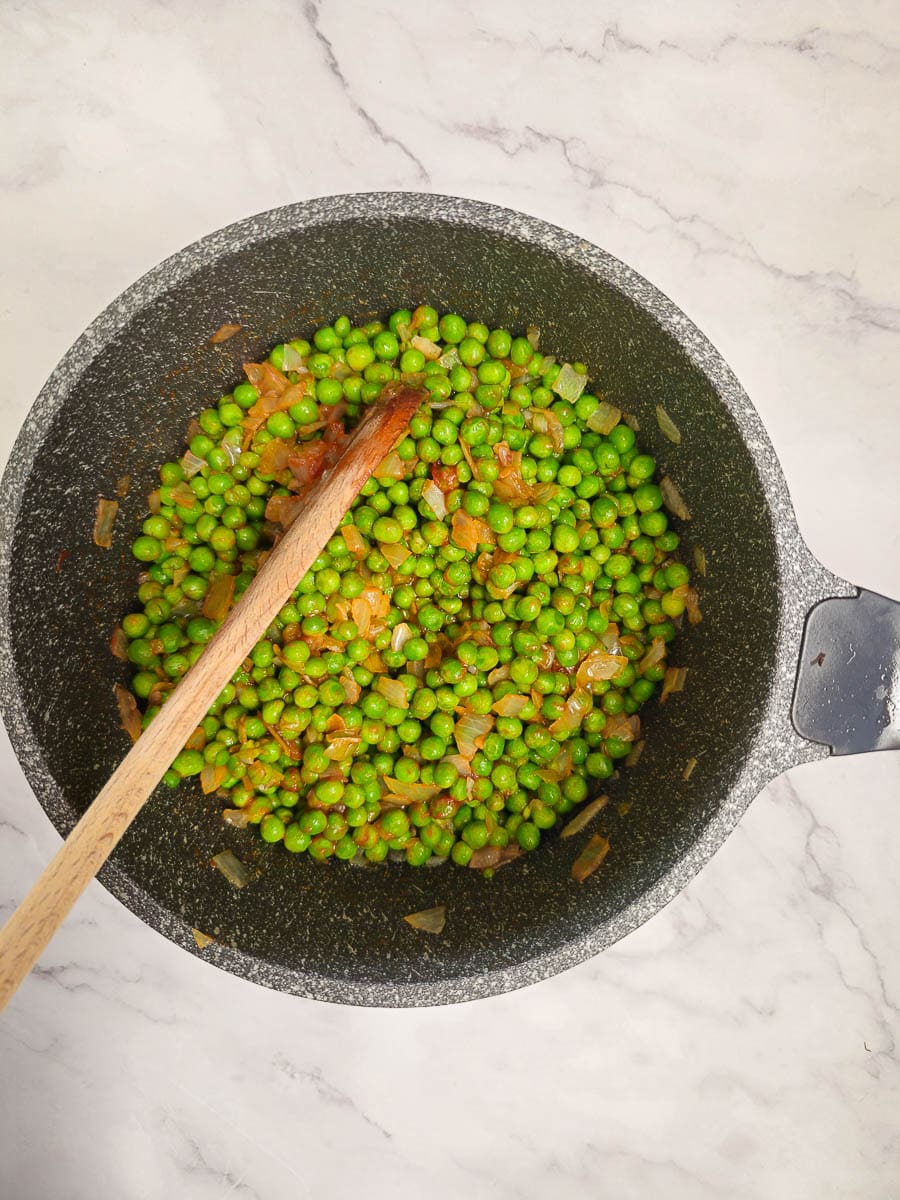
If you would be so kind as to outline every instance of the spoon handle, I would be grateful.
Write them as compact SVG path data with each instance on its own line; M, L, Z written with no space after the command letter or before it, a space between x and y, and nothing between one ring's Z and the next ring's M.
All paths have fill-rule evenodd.
M384 395L350 436L335 467L309 488L301 511L268 556L255 578L188 672L104 786L0 932L0 1012L4 1008L91 879L107 859L193 731L284 604L322 549L368 478L404 432L423 397L418 389L402 387Z

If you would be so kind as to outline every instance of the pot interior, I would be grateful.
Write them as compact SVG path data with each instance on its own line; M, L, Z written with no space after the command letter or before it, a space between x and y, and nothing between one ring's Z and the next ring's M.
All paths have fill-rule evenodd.
M109 655L109 633L132 602L138 568L129 552L160 462L180 455L189 418L241 379L240 363L263 356L273 344L346 314L356 323L420 301L521 332L527 323L540 325L544 351L588 364L596 388L641 420L640 441L675 479L693 512L693 521L682 528L686 562L696 544L704 548L710 569L700 584L704 622L680 637L671 660L690 669L685 692L644 710L647 746L638 766L604 787L613 797L599 826L610 834L613 848L602 869L582 886L570 880L570 866L587 834L565 841L549 835L539 849L486 881L476 872L450 868L414 870L400 864L360 870L335 862L320 866L223 824L217 803L194 787L158 791L114 855L115 866L133 885L127 896L146 894L163 909L245 955L240 971L303 993L308 979L330 980L333 999L363 987L458 981L526 961L615 924L616 917L689 851L730 790L763 716L776 652L777 576L772 520L753 458L724 403L675 341L639 303L557 249L474 224L410 216L383 220L375 214L279 231L242 245L223 236L218 258L147 302L86 370L69 380L67 400L46 427L26 479L13 539L10 586L11 642L22 708L44 760L23 764L62 833L85 808L127 749L111 688L128 670ZM114 496L117 479L127 474L133 482L117 518L112 550L97 549L90 539L97 495ZM260 878L239 892L208 864L212 855L227 847L260 865ZM440 937L415 934L400 917L436 903L447 904L448 924ZM661 402L684 433L680 448L663 439L653 413ZM223 321L240 321L242 332L218 347L207 341ZM49 802L50 775L67 803ZM687 784L681 774L691 756L700 762Z

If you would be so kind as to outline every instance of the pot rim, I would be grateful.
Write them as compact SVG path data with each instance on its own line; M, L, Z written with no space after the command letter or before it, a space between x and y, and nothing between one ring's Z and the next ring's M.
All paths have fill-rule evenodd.
M605 285L625 294L663 328L708 380L734 420L754 460L772 520L779 580L778 638L767 707L734 785L691 848L650 888L603 925L557 948L495 971L448 980L400 983L314 976L214 942L200 953L187 922L161 905L111 861L97 877L117 899L173 942L230 973L286 992L320 1000L370 1006L407 1007L435 1005L490 996L532 984L582 962L637 928L677 895L723 843L761 788L788 767L828 755L828 748L803 740L792 727L790 713L802 633L809 608L826 597L855 594L856 589L824 568L809 551L799 531L783 472L759 415L723 357L668 297L627 265L585 239L535 217L481 201L418 192L364 192L322 197L265 211L211 233L162 261L113 300L68 350L39 393L18 434L0 483L0 709L17 758L31 787L54 826L65 836L78 818L44 764L44 756L25 715L12 652L9 586L12 542L25 482L55 414L65 403L84 371L140 310L206 266L246 245L303 229L353 219L418 218L446 224L472 226L543 248L584 268Z

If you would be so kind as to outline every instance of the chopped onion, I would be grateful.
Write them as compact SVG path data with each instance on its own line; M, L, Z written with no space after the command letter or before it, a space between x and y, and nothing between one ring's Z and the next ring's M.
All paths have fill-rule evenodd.
M486 846L479 849L474 852L468 864L470 868L482 870L489 868L499 867L520 857L522 852L518 845L513 844L504 847L492 846Z
M362 689L348 669L339 675L339 680L343 687L346 701L347 704L352 705L358 700Z
M689 623L693 625L699 624L702 619L702 613L699 607L699 600L697 591L692 587L688 587L685 593L684 600Z
M488 676L487 681L489 688L494 688L497 683L507 681L510 677L510 673L509 664L501 664L492 670Z
M221 622L229 612L233 601L236 581L235 576L221 573L216 575L212 584L203 601L201 609L203 616Z
M558 770L547 768L539 768L536 773L538 777L544 782L556 783L560 783L564 778L563 774Z
M253 872L230 850L226 850L217 854L212 858L211 862L235 888L242 888L251 880Z
M398 480L402 480L406 472L406 465L394 449L385 457L373 473L374 477L379 478L390 478Z
M466 712L455 725L454 736L459 753L467 760L471 760L477 750L481 748L487 735L493 729L495 717L487 714L479 714Z
M459 754L445 756L441 761L449 763L456 768L460 776L467 777L471 777L472 773L471 762Z
M324 732L331 735L338 735L342 736L347 734L347 727L343 717L336 712L333 712L326 720Z
M530 697L519 694L511 693L503 697L492 706L494 711L498 716L505 717L517 717L521 712L525 708L531 703Z
M110 648L112 655L121 661L128 661L128 639L120 625L117 625L113 631L110 640Z
M359 637L365 639L368 635L370 630L372 619L372 608L367 600L361 596L353 599L351 606L352 619L357 626Z
M261 475L275 474L284 470L288 465L288 461L295 449L294 445L279 438L273 438L263 448L260 454L260 459L257 469Z
M326 757L335 762L343 762L352 757L354 753L361 743L361 738L357 735L349 735L332 738L324 753Z
M129 689L118 683L112 688L116 699L122 729L130 736L133 743L137 741L142 731L141 715L134 696Z
M385 674L388 670L378 652L373 651L362 664L365 668L374 674Z
M521 461L522 456L521 451L513 451L504 440L495 445L494 450L499 466L499 476L504 477L512 473L520 471Z
M191 750L203 750L207 742L206 734L204 730L201 726L197 726L185 742L185 748Z
M383 799L397 806L403 806L408 804L426 802L432 799L440 793L441 789L436 785L419 782L406 782L385 775L384 782L388 793Z
M655 666L665 658L667 651L666 644L662 638L655 637L652 641L651 647L640 661L639 668L639 673L642 674L649 668Z
M267 520L279 525L285 530L290 526L299 514L305 499L299 495L286 495L276 493L269 498L265 511L265 516Z
M553 767L559 774L562 779L567 778L572 771L573 757L572 750L570 745L566 743L557 756L553 763Z
M172 487L171 492L171 496L174 503L179 506L189 509L193 509L197 503L197 495L184 480Z
M593 709L593 699L590 693L583 688L579 686L570 695L562 713L549 727L549 732L555 736L559 733L572 731L578 728L586 714Z
M409 708L409 700L406 687L401 680L385 675L375 681L374 690L380 693L392 707L404 709Z
M414 929L439 935L445 927L446 917L446 908L443 904L431 908L409 914L402 919Z
M428 480L423 487L422 492L422 499L432 510L437 520L443 520L447 513L447 508L444 493L432 480Z
M126 499L131 485L131 476L126 474L117 479L115 489L117 496L121 499Z
M222 818L225 822L234 827L242 829L246 827L249 822L251 814L250 807L241 809L236 808L226 809L222 811Z
M685 766L682 776L684 781L688 781L693 773L698 763L697 758L691 757Z
M525 417L526 423L533 431L549 436L551 440L555 454L561 454L564 449L564 435L562 423L558 415L550 410L545 410L531 407L525 410Z
M683 520L691 520L691 513L678 488L669 476L664 476L660 481L660 488L665 506L677 517Z
M526 330L526 338L531 346L533 351L537 351L539 346L540 336L540 328L534 325L529 325Z
M379 549L385 558L394 569L398 568L410 557L411 553L403 544L399 543L379 543Z
M646 739L640 739L634 743L632 750L624 760L624 765L630 768L636 765L643 753L646 743Z
M634 414L623 412L622 417L623 422L636 433L640 431L640 425L638 419Z
M187 479L191 479L197 474L207 465L204 459L197 457L191 450L187 450L180 460L180 465Z
M696 569L700 575L705 577L707 573L707 561L704 549L700 546L695 546L693 552L693 557Z
M457 346L453 345L447 349L439 359L440 365L446 369L450 370L457 366L462 365Z
M207 762L203 767L200 774L200 782L202 790L206 795L216 791L227 776L227 767L223 765L218 766Z
M287 462L297 484L302 489L315 482L332 463L331 461L336 455L336 448L322 438L306 442L294 448Z
M431 479L444 495L456 489L459 485L459 479L457 470L455 466L441 466L433 464L431 470Z
M270 391L280 395L289 385L289 380L269 362L261 363L247 363L243 364L244 371L249 381L263 394Z
M223 323L214 333L209 340L211 344L219 344L229 339L239 332L241 328L241 324L231 323Z
M493 485L493 494L496 498L512 504L532 504L536 497L536 488L526 483L517 468L499 476Z
M630 743L635 741L640 732L640 719L636 714L631 716L625 713L619 713L608 716L603 734L605 738L617 738L625 742Z
M560 838L567 838L580 832L588 825L595 815L605 807L609 799L608 795L604 794L584 805L568 823L561 829Z
M687 668L679 667L669 667L666 672L660 697L660 703L664 702L670 694L683 691L687 673Z
M656 414L659 427L664 436L676 445L680 445L682 440L681 432L667 412L661 405L656 404Z
M396 652L401 651L408 641L414 636L413 631L409 624L405 622L400 622L393 629L391 639L391 651Z
M390 601L387 595L381 590L369 584L363 591L362 596L370 606L374 620L379 620L387 617L390 607Z
M289 343L283 344L283 367L286 372L301 371L305 370L303 357L297 349Z
M453 515L451 525L451 536L456 545L465 550L475 552L480 544L495 544L495 535L488 525L483 521L470 515L460 508Z
M93 529L93 540L95 545L102 548L110 548L112 544L112 530L119 506L117 501L106 499L98 496Z
M577 668L576 681L579 688L585 688L591 683L611 680L627 665L628 659L623 655L611 653L600 645L587 653Z
M227 455L231 466L233 466L239 459L243 449L240 429L236 428L228 431L221 442L220 447Z
M175 686L173 682L168 682L158 681L151 689L147 699L150 706L158 705L162 703L168 695L173 691Z
M622 411L617 407L604 400L599 405L587 418L586 424L593 431L606 436L619 422L622 416Z
M612 620L600 638L601 643L611 654L622 654L622 649L620 638L620 630L618 624ZM612 601L611 595L608 600L601 602L601 611L608 620Z
M367 544L361 532L355 525L351 524L340 528L340 532L351 555L358 558L364 557L368 551Z
M157 488L152 491L148 496L148 508L151 514L158 515L161 510L161 499L159 489Z
M442 352L440 346L430 340L419 335L414 335L410 342L411 347L421 352L427 360L433 361L441 358Z
M192 927L192 934L197 945L200 950L205 949L208 945L213 944L215 940L212 936Z
M610 849L610 842L602 835L596 834L591 837L573 865L571 873L573 879L581 883L594 872L602 863Z
M465 623L457 634L453 645L455 649L463 641L469 640L480 646L494 646L490 631L490 627L486 621L476 619Z
M551 390L561 397L565 401L574 405L586 387L587 375L575 371L569 363L564 363L561 368L559 374L553 384Z

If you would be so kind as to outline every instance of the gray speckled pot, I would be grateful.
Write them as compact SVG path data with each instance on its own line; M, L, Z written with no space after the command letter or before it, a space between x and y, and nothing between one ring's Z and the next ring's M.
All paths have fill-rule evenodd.
M756 412L719 354L672 303L625 265L569 233L518 213L470 201L417 194L370 194L326 198L265 213L207 237L151 271L110 306L71 349L44 387L21 432L2 483L0 589L3 645L0 698L13 744L37 796L60 833L66 834L126 750L111 690L125 671L108 653L108 634L131 601L137 571L128 551L159 461L179 454L188 417L237 382L242 362L343 312L357 321L422 301L514 328L536 321L546 348L599 369L604 390L641 419L641 439L679 483L694 514L685 543L703 545L711 568L701 590L705 621L679 643L678 659L692 671L686 692L646 715L649 742L639 765L611 787L614 801L631 801L626 817L611 803L606 824L614 848L602 870L582 886L569 879L581 839L553 840L491 881L461 870L359 869L295 858L222 824L215 805L190 789L155 795L100 876L107 887L142 919L194 954L193 925L217 936L202 957L256 982L309 997L365 1005L423 1005L462 1001L526 985L576 964L636 928L676 894L721 844L762 785L789 766L830 752L798 735L790 717L806 613L822 598L856 594L815 562L798 533L781 470ZM92 546L91 530L97 493L111 495L122 474L133 479L108 552ZM207 863L225 846L258 859L260 878L237 892ZM447 929L439 938L414 933L400 917L439 902L448 905ZM686 434L680 449L663 440L652 413L661 401ZM242 333L217 348L207 340L223 321L241 321ZM680 776L691 755L701 762L688 784Z

